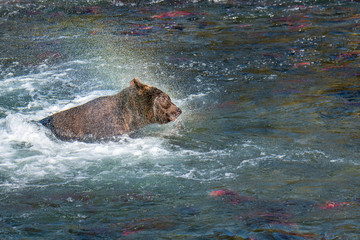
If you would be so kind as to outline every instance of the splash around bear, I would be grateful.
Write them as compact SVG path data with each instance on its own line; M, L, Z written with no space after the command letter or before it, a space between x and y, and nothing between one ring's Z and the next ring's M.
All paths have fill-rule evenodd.
M171 100L167 94L156 88L142 83L135 77L130 83L130 87L127 87L117 94L109 96L105 96L97 98L82 105L59 112L38 121L43 125L51 130L56 137L62 140L91 142L105 140L111 140L118 136L133 131L152 123L164 124L176 120L182 112Z

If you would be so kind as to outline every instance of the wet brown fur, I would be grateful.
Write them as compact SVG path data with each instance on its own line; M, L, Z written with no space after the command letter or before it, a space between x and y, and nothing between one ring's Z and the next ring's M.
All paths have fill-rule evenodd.
M130 87L124 89L117 94L109 96L100 97L79 106L59 112L41 120L40 123L49 128L59 139L66 140L76 140L90 142L88 141L108 140L121 135L140 128L146 125L155 123L164 124L174 120L181 114L181 110L175 105L171 101L168 95L156 88L142 83L135 77L130 83Z

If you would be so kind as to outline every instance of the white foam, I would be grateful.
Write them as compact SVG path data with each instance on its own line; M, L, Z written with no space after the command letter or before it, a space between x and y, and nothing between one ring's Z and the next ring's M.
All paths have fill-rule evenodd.
M12 177L0 186L5 188L24 187L37 180L52 179L56 178L60 181L90 179L94 181L100 181L104 178L113 178L126 179L126 175L134 176L139 178L155 174L161 174L181 178L202 181L211 181L215 179L236 177L230 173L223 174L224 169L219 168L210 173L206 170L198 167L205 162L216 162L219 156L229 156L229 152L225 150L212 150L208 152L199 152L171 146L168 140L162 137L145 136L141 138L132 138L125 136L114 142L97 143L65 142L55 139L47 129L30 121L38 116L16 113L8 116L0 121L0 134L3 140L0 144L0 152L4 154L0 158L0 168ZM200 165L196 167L192 166L191 161L197 161ZM122 175L117 174L122 171ZM112 167L108 167L109 163Z
M47 129L37 124L29 121L35 116L18 114L11 114L0 121L0 134L2 137L2 141L0 145L0 151L2 155L0 158L0 166L12 176L12 180L5 186L20 185L25 185L30 181L38 179L58 177L63 178L70 176L77 178L85 178L89 177L87 172L89 168L103 164L102 159L113 159L118 162L118 167L132 165L140 165L144 162L150 162L166 160L166 156L173 157L173 152L166 148L166 140L162 138L152 137L146 137L134 139L125 136L115 142L97 143L69 142L65 142L55 139Z

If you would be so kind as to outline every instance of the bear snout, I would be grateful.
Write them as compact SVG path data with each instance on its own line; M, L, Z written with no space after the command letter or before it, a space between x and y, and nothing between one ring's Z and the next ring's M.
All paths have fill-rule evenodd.
M174 112L168 113L166 114L168 118L170 121L174 121L179 117L182 112L182 111L181 109L177 107Z
M177 117L181 115L182 111L180 108L177 108L176 111Z

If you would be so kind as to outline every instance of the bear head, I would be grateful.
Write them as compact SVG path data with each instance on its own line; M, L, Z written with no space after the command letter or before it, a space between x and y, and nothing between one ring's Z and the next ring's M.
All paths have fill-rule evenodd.
M173 103L168 95L162 91L156 88L142 83L135 77L130 84L132 89L136 91L137 96L141 101L140 106L148 106L149 108L145 107L143 108L148 110L148 117L150 121L154 123L165 124L172 121L176 120L182 112L180 108L179 108Z

